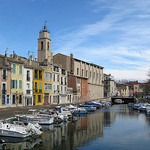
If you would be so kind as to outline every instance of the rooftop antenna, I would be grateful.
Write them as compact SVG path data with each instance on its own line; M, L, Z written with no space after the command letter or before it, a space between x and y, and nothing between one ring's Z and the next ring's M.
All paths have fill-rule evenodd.
M6 48L5 55L7 55L8 48Z
M30 55L30 51L28 51L28 59Z

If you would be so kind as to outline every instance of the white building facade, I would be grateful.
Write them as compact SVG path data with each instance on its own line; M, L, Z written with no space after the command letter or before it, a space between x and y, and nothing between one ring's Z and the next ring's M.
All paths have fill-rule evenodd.
M30 66L26 66L24 67L24 71L23 82L24 82L23 86L24 100L24 106L33 106L33 70Z

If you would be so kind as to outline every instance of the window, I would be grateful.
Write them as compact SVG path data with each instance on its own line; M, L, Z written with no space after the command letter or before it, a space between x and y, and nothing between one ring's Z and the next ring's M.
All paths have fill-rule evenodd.
M95 71L93 74L93 78L95 78Z
M63 84L63 77L61 77L61 84Z
M12 97L12 104L15 104L16 102L16 95L13 94Z
M11 89L17 89L17 80L12 79L11 82Z
M65 85L67 85L67 80L65 76Z
M47 50L49 50L49 42L47 42Z
M2 94L6 94L6 83L2 83Z
M38 103L42 102L41 101L41 95L38 95Z
M64 69L62 69L62 74L65 75L66 73Z
M79 68L77 68L77 75L79 75Z
M35 82L35 92L37 92L37 82Z
M63 86L61 86L61 93L63 93Z
M41 94L42 90L42 83L39 83L39 91Z
M39 78L38 77L38 72L39 71L35 70L35 79Z
M48 79L52 79L52 73L46 72L45 73L45 78Z
M13 64L13 66L12 73L16 73L16 64Z
M55 80L55 75L54 73L53 80L54 82Z
M52 90L52 84L47 84L46 82L45 86L45 90Z
M3 73L2 78L4 80L6 80L6 69L3 69Z
M57 90L59 93L59 85L57 85Z
M41 50L43 50L43 41L41 41Z
M22 95L19 95L19 104L22 104Z
M22 74L22 65L19 65L19 74Z
M80 83L80 78L77 78L77 83Z
M2 93L2 105L4 105L6 100L4 99L6 98L4 93L3 95Z
M82 68L82 75L83 77L83 73L84 73Z
M88 71L86 69L86 78L88 75Z
M59 82L59 75L57 75L57 82Z
M40 69L39 74L39 79L42 79L42 71Z
M53 90L55 93L55 85L53 85Z
M27 81L30 81L30 72L31 71L27 70Z
M30 89L30 83L27 83L27 84L26 88L29 89Z
M7 104L9 104L10 99L10 95L8 93L7 98Z
M19 80L19 89L22 89L22 80Z
M67 92L67 88L65 86L65 94Z

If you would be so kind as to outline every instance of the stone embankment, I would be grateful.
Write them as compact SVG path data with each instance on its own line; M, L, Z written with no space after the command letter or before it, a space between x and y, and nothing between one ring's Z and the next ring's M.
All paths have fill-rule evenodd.
M57 104L59 105L55 104L47 105L33 106L23 106L19 107L21 106L15 107L10 107L4 108L0 108L0 120L6 119L7 118L14 117L16 112L19 112L25 114L27 113L29 109L52 109L57 106L60 105L58 106L63 106L70 105L70 103L68 104ZM101 100L106 101L111 101L111 99L103 99L99 100L95 100L96 102L100 102Z

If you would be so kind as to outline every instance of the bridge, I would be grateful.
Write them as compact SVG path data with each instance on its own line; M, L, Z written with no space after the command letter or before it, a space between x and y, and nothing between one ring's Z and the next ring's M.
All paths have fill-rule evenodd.
M113 104L123 104L134 103L135 101L134 97L111 97L111 100Z

